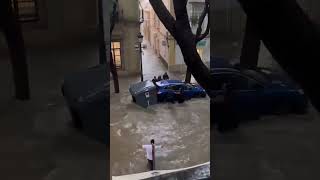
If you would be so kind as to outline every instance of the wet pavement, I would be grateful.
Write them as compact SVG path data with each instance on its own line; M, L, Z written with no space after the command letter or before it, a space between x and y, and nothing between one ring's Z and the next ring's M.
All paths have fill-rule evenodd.
M156 170L167 170L179 168L183 168L207 162L210 160L210 125L209 98L194 99L181 104L172 104L164 103L151 106L145 109L133 103L128 88L131 83L139 82L139 76L136 77L122 77L119 79L121 92L118 94L111 94L110 122L111 154L111 171L114 176L137 173L148 171L147 166L147 161L141 145L148 144L151 139L155 139L155 143L161 146L156 152ZM152 78L155 73L163 74L166 70L161 63L152 52L144 51L144 73L145 79ZM168 74L172 77L183 77L183 74L179 75ZM111 83L111 93L113 88L113 83Z

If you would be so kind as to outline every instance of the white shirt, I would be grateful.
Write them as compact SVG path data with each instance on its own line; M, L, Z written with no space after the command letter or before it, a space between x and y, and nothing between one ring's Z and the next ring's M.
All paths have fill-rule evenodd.
M149 145L145 145L141 146L143 147L143 150L144 148L146 152L146 156L148 160L153 160L152 150L152 146L150 143Z

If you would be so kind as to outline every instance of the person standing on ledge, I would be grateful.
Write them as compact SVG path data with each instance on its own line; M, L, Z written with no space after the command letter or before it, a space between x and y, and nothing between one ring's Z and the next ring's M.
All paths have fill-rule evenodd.
M169 78L168 74L167 73L166 71L163 76L163 80L168 80Z
M150 171L155 170L155 150L154 139L151 139L150 143L152 144L144 145L142 146L143 148L146 152L146 156L148 163L148 164Z
M154 84L158 81L155 75L153 79L152 80L152 81Z

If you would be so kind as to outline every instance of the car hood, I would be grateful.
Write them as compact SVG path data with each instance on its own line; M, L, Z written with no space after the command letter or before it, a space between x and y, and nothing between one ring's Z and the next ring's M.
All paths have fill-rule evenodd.
M270 80L269 86L276 88L282 88L280 89L286 88L284 89L298 90L302 88L296 83L292 80L288 78L281 76L282 77L274 76L276 77L272 77L271 82Z
M282 73L276 73L271 71L267 69L260 69L259 72L265 76L268 80L269 81L268 84L270 86L282 88L299 89L301 89L298 84L287 75L288 74Z

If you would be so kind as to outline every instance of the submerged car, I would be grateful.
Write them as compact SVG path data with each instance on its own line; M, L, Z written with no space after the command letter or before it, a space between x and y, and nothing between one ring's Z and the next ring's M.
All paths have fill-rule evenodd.
M166 101L173 102L177 100L182 97L186 100L189 99L197 97L206 97L206 93L204 89L198 85L194 84L186 83L179 80L164 80L156 82L156 85L158 90L157 94L158 98L158 101L162 102Z
M302 89L289 78L282 74L276 73L268 69L260 69L258 68L254 70L227 68L217 68L215 69L211 69L211 76L214 82L214 88L209 92L212 102L215 103L214 99L225 92L224 86L227 84L232 88L231 105L234 112L240 115L257 115L259 116L263 114L294 113L306 113L308 105L308 100Z

